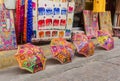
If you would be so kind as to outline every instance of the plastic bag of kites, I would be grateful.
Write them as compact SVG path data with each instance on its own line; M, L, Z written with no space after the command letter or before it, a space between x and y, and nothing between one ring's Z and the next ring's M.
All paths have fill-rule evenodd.
M61 38L55 38L51 40L51 42L50 46L53 58L57 59L61 64L66 63L67 63L71 62L74 56L74 48L73 44L66 41L65 39Z
M46 59L44 55L43 51L40 47L32 45L33 44L26 44L21 46L20 46L16 54L15 55L16 58L18 62L20 68L28 71L32 73L34 73L45 69Z
M73 43L76 48L78 54L86 56L86 57L91 56L94 54L94 47L95 49L94 44L91 40L90 42L90 39L83 33L74 33L72 37L72 39Z
M114 48L114 40L112 36L108 33L106 31L100 30L98 32L97 40L99 45L103 48L107 50L110 50Z

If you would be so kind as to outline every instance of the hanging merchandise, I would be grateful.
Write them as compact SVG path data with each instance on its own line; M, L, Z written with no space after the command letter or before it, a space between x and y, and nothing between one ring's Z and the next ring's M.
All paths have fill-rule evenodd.
M32 0L28 0L28 5L27 9L28 7L27 14L27 42L31 42L33 33L33 7Z
M37 12L38 10L37 5L37 1L39 0L32 0L32 4L33 16L33 33L32 38L36 38L36 34L37 32L36 31L38 26L37 22L38 24L37 17Z
M106 0L94 0L93 5L93 12L105 12L106 6Z
M33 37L33 41L38 40L51 40L52 38L56 38L61 37L66 39L70 39L71 37L71 33L72 25L73 21L72 21L74 13L74 2L73 0L69 2L70 1L64 0L48 0L44 1L42 0L38 0L38 14L37 21L38 19L37 28L33 27L34 35Z
M17 39L17 43L18 41L20 44L21 41L20 36L21 38L20 33L20 6L21 0L17 0L16 3L17 4L16 7L16 16L15 27Z
M92 56L94 54L94 50L95 46L94 48L94 43L90 41L86 35L82 33L75 33L74 35L73 33L72 40L74 44L77 49L77 53L80 54L81 54L87 57L90 56Z
M41 48L28 43L29 44L27 44L20 46L18 50L16 55L15 56L18 62L21 69L24 69L30 72L34 73L45 69L46 59L44 55L43 50Z
M0 3L0 50L12 50L17 48L16 37L15 33L14 22L13 11L11 10L7 10L4 4L2 3Z
M74 12L75 6L74 8L75 4L74 0L71 0L71 2L68 2L68 9L67 13L68 11L67 16L67 23L66 27L65 38L71 38L71 30L73 26Z
M98 21L98 13L93 12L88 10L84 10L83 12L84 20L84 24L86 35L91 38L94 37L98 36L97 35L97 31L99 30Z
M16 27L17 37L18 43L25 42L37 41L46 40L51 40L52 38L56 38L61 37L66 39L70 39L71 37L71 32L73 20L74 10L74 0L70 1L64 0L57 0L59 1L53 0L44 0L46 1L40 0L17 0L16 13ZM21 16L20 14L25 14Z
M52 53L53 58L54 58L61 62L62 64L65 63L71 62L74 56L74 49L73 45L65 40L66 39L60 38L55 38L51 40L51 44L50 45Z
M100 29L108 32L112 35L113 35L112 24L111 18L111 14L110 11L106 11L106 12L99 13L100 25Z
M24 13L24 20L23 33L23 42L27 42L27 17L28 5L28 0L25 0L25 6L24 10L25 8Z
M23 34L24 24L25 10L25 5L24 0L17 0L16 3L16 24L15 22L16 26L15 25L16 29L17 41L19 43L21 43L23 42Z
M112 37L107 31L99 30L98 32L97 41L98 39L98 44L102 47L107 50L110 50L114 48L114 39Z
M120 0L116 0L116 13L119 14L120 14Z
M32 0L17 0L16 3L16 28L17 42L20 43L27 42L31 42L32 37L33 33L33 8L34 6Z

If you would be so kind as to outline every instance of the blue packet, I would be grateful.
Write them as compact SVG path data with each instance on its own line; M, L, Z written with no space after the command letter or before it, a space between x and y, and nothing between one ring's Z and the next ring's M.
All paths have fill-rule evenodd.
M60 8L54 8L54 15L59 15L60 13Z
M45 15L45 8L43 7L39 7L38 10L38 15Z
M47 8L46 11L46 15L52 15L53 13L53 12L52 8Z
M66 8L62 8L61 11L61 15L66 15L67 13L67 9Z

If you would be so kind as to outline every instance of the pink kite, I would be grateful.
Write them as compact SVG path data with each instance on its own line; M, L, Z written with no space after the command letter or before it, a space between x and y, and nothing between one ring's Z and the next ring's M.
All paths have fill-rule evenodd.
M98 44L102 47L107 50L110 50L114 48L114 40L112 36L108 33L106 31L100 30L98 32L97 41L98 39Z
M77 33L73 35L72 40L74 44L77 49L78 54L81 54L85 56L90 56L94 54L94 43L90 41L89 40L87 36L85 34L81 33Z

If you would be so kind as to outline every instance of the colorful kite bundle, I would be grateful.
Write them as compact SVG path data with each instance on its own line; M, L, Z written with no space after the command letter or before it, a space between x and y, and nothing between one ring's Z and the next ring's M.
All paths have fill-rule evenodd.
M108 33L106 31L100 30L98 32L97 41L98 39L98 44L102 47L107 50L110 50L114 48L114 40L112 36Z
M27 0L23 1L21 0L17 0L16 3L17 4L16 7L16 28L17 42L20 43L27 42L31 42L32 37L33 33L33 9L32 0Z
M18 62L21 69L24 69L29 71L33 73L40 71L45 69L46 59L45 57L42 49L38 47L31 44L26 44L21 46L20 46L18 50L18 51L15 56Z
M72 40L74 44L77 49L77 53L80 54L84 55L85 56L90 56L94 54L94 47L95 49L94 44L93 42L88 40L88 38L85 34L81 33L77 33L73 35Z
M74 56L74 49L73 45L65 40L66 39L60 38L54 38L56 39L52 39L50 46L50 48L51 46L52 56L63 64L63 63L67 63L72 61L72 59Z

